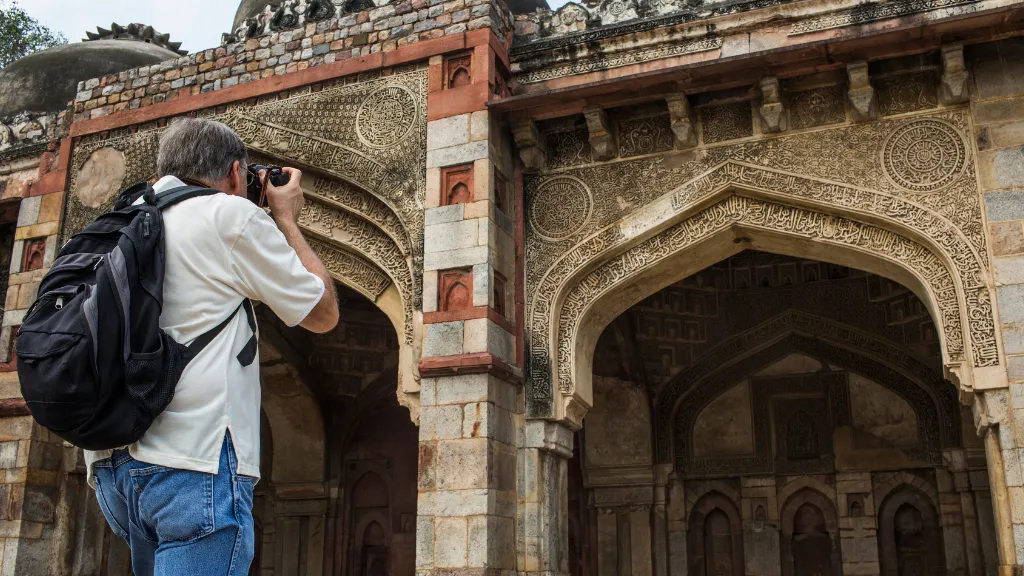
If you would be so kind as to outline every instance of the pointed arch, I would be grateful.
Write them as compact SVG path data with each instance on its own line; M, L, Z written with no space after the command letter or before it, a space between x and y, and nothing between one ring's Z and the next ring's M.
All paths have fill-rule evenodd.
M794 535L799 533L798 517L805 507L811 507L819 513L824 521L824 529L827 534L832 576L840 576L842 572L842 560L838 518L833 500L813 488L802 488L783 501L780 514L781 528L781 549L783 576L797 576Z
M716 261L748 248L822 260L862 269L897 280L915 292L927 306L939 328L944 365L969 386L974 370L999 365L990 287L984 282L986 261L956 227L941 216L907 200L889 194L729 160L593 234L562 253L532 287L528 316L530 340L530 410L532 415L565 418L584 414L592 399L588 372L597 334L614 317L649 294ZM997 370L985 372L993 378Z

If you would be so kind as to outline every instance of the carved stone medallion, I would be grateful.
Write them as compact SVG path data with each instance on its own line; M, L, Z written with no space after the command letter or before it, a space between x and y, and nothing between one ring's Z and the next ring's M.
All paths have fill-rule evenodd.
M593 208L593 197L588 187L579 179L569 176L557 176L541 184L538 188L529 207L531 227L538 236L549 241L560 241L573 235L585 227L590 219Z
M403 86L390 85L373 92L364 100L357 113L356 122L356 131L361 142L373 148L385 148L401 142L411 132L417 117L417 109L416 100L411 92Z
M882 154L882 161L886 176L898 186L912 192L930 192L938 190L952 183L958 178L966 164L966 151L963 139L953 127L937 119L923 119L907 123L894 130L884 143Z
M78 176L76 194L79 201L84 205L90 208L98 208L120 191L126 174L126 163L124 153L114 148L106 147L97 150L91 154L82 167Z

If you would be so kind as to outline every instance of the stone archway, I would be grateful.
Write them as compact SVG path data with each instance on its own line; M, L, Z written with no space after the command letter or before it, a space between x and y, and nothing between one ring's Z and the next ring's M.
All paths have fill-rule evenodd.
M690 510L688 515L689 523L689 575L694 576L744 576L744 565L742 517L735 503L720 492L710 491L699 499Z
M909 287L923 300L939 326L944 365L968 388L974 377L1000 378L999 355L989 288L985 282L986 259L958 229L936 214L906 200L886 194L729 160L565 250L534 282L528 315L531 365L530 411L533 415L563 418L576 427L590 404L589 368L596 337L607 323L643 297L718 260L748 248L828 261L887 276Z
M784 502L781 511L781 536L782 572L783 576L804 576L808 574L820 574L824 576L842 576L842 560L838 518L832 501L823 494L811 488L805 488L797 491Z
M879 558L882 576L903 576L913 574L933 576L944 576L946 572L942 530L934 503L922 492L911 485L900 485L883 500L879 508L878 519Z

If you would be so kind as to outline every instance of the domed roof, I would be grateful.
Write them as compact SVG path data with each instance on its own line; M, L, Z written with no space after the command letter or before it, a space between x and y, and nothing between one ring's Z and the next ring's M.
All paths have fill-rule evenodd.
M232 32L244 25L245 20L263 12L266 6L270 6L276 8L281 4L280 0L241 0L233 21Z
M122 31L118 37L111 31L99 29L98 39L55 47L31 54L0 70L0 119L24 112L37 113L54 113L63 110L76 95L79 81L91 79L145 65L149 65L179 57L180 53L163 46L178 47L159 34L154 34L151 42L129 33L127 28L115 27Z

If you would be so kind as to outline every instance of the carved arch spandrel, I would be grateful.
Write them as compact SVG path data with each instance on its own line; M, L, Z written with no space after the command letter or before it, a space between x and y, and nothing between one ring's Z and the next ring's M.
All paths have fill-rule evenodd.
M970 127L963 109L711 148L696 156L657 155L642 159L555 170L527 182L528 208L563 206L562 212L548 213L538 222L528 213L528 291L527 332L530 338L530 413L559 417L569 400L556 401L551 371L556 365L557 320L566 291L601 263L703 208L731 189L790 205L804 206L894 231L926 247L952 275L948 289L937 296L952 303L941 316L933 304L930 311L947 333L961 333L959 339L943 334L945 365L960 372L966 384L971 367L996 367L1000 360L987 271L988 263L977 198L974 161L964 135ZM937 168L934 181L908 182L898 151L880 148L911 144L908 133L940 135L956 158L955 166ZM547 242L541 236L557 221L571 224L569 233ZM586 405L586 398L578 398L573 403Z
M777 236L760 249L846 264L894 278L916 291L942 326L942 347L947 366L965 363L964 319L970 311L972 333L983 335L973 340L972 356L984 363L998 359L988 287L980 283L981 269L976 260L971 273L950 274L955 268L941 244L918 239L923 225L910 228L898 221L884 221L885 227L832 213L831 207L822 211L735 194L687 216L687 210L674 203L678 190L604 229L566 253L545 275L535 290L529 318L531 325L531 412L557 414L561 409L550 396L552 369L556 370L560 393L573 395L579 389L573 383L587 380L580 367L588 342L579 343L579 318L592 313L600 296L635 282L644 273L661 286L678 279L657 267L684 249L695 254L705 249L701 268L745 248L703 247L715 237ZM800 182L811 183L808 179L735 163L725 163L704 179L710 196L728 194L739 185L747 194L783 196L801 188ZM961 249L958 258L972 251L959 233L944 224L949 233L942 237ZM872 193L830 183L823 188L833 191L849 190L867 203ZM940 220L923 210L914 209L917 222ZM602 305L606 315L621 311ZM636 302L647 294L626 295ZM590 403L586 389L579 401ZM694 257L676 264L692 265ZM758 187L747 192L755 179ZM971 287L964 299L963 286ZM787 191L764 193L768 189Z

